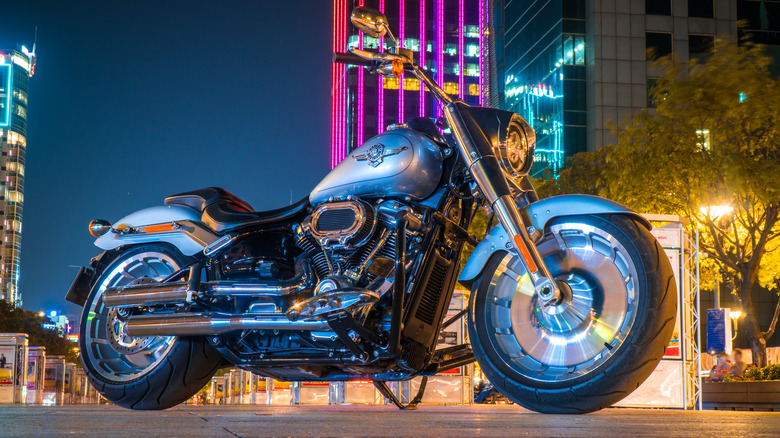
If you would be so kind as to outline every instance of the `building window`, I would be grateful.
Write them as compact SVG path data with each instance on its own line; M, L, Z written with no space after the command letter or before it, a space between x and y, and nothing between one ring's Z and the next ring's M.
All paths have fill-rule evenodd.
M445 73L450 74L459 75L460 73L459 66L457 62L447 62L446 64Z
M419 39L415 38L405 38L404 41L404 48L417 52L420 50L420 43Z
M23 194L17 191L13 190L7 190L6 200L17 203L19 202L23 202Z
M696 58L705 58L711 53L714 43L714 36L710 35L689 35L689 56L691 59Z
M378 49L379 47L379 39L366 35L364 35L364 49Z
M450 56L456 56L457 54L457 45L455 44L448 43L445 47L445 54L449 55Z
M13 97L17 100L26 105L27 105L28 101L28 97L26 92L20 89L14 87L13 92Z
M713 18L714 16L713 0L688 0L688 17Z
M670 16L672 11L671 0L645 0L645 13L652 15L663 15Z
M470 57L478 57L480 53L479 52L479 45L475 44L467 44L466 46L465 53L466 51L465 56Z
M656 98L653 94L653 90L655 87L657 82L657 78L647 78L647 86L646 84L647 92L647 108L656 108Z
M711 141L710 132L708 129L704 129L700 130L696 130L697 142L696 144L703 150L710 150L711 145Z
M672 35L669 33L664 33L646 32L646 49L648 50L647 59L651 60L672 54Z
M580 35L563 35L563 65L584 65L584 36Z
M20 163L12 161L8 161L6 165L6 170L9 172L15 172L19 174L20 176L24 176L24 166Z
M399 89L399 79L394 77L384 77L383 80L383 88L386 89L391 89L395 90Z
M473 96L477 96L480 94L479 91L479 84L469 84L468 93L468 94Z
M474 38L479 38L479 27L476 25L468 25L464 26L464 31L465 37Z
M418 79L414 78L404 78L403 81L403 89L406 90L415 91L419 91L420 87L420 82Z
M445 82L444 85L443 89L447 94L454 95L458 95L459 93L459 88L458 83L454 82Z
M479 64L469 63L466 66L465 75L468 76L479 77L480 75L479 68Z

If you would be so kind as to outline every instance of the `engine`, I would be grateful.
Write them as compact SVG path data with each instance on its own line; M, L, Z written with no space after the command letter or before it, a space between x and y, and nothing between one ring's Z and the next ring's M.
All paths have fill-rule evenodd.
M363 246L372 235L376 227L375 214L373 206L365 201L355 200L326 203L321 205L314 210L310 218L310 227L311 234L319 243L322 247L326 247L335 251L342 250L351 250Z

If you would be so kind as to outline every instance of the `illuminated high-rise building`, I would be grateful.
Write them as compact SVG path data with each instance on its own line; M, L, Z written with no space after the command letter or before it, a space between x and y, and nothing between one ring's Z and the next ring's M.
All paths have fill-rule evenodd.
M351 10L358 6L371 7L384 13L387 17L392 31L401 47L411 50L417 63L434 74L436 80L446 92L472 105L481 105L485 103L486 35L487 16L485 12L487 0L334 0L333 32L333 52L344 52L350 47L372 51L386 51L391 43L388 36L377 39L358 31L349 21ZM398 78L389 78L370 75L361 67L334 64L332 75L332 140L331 168L339 163L346 155L372 136L384 131L388 125L402 122L415 117L440 117L441 112L431 95L417 79L408 74Z
M22 47L21 52L10 50L0 50L0 139L2 154L0 158L0 201L2 222L0 224L0 248L0 298L21 307L22 299L18 288L23 207L24 199L24 185L29 79L34 74L36 58L34 52Z
M617 134L610 126L621 126L630 116L655 105L649 95L660 73L653 65L654 58L672 53L681 61L704 56L714 42L715 34L736 40L738 13L749 22L760 42L779 41L780 20L769 21L780 9L779 1L648 0L644 1L606 0L490 0L490 73L492 89L490 104L521 114L535 130L537 142L533 175L538 177L545 168L557 173L565 163L565 159L579 152L592 151L617 142Z

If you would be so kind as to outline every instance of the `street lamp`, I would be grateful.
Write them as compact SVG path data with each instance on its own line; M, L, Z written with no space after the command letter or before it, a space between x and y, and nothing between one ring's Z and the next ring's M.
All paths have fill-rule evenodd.
M717 205L713 206L704 206L700 208L700 212L708 217L718 220L725 216L730 215L734 208L729 205Z
M734 329L733 331L732 340L736 339L738 328L738 320L743 316L743 312L740 310L731 310L729 313L730 318L731 318Z
M714 205L712 206L703 206L699 208L700 212L708 218L718 222L718 225L722 227L721 221L729 217L733 211L733 207L729 205ZM716 278L715 303L715 308L720 308L720 280Z

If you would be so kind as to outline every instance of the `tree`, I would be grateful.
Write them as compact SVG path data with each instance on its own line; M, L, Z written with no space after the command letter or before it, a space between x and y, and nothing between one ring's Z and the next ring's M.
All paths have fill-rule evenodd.
M583 190L613 199L637 210L680 214L701 230L700 248L718 268L724 282L731 285L746 318L745 328L755 362L760 366L766 366L766 341L774 333L780 313L780 302L768 330L762 331L759 325L751 294L757 284L769 289L778 287L780 232L780 82L769 74L768 67L771 61L760 46L744 42L738 47L718 38L707 60L682 63L667 57L658 61L655 67L663 73L652 92L658 108L642 111L625 124L615 147L573 158L595 175L589 179L574 168L563 172L557 186L559 191Z
M58 330L44 329L42 325L44 318L33 312L14 307L6 301L0 300L0 332L9 333L24 333L28 335L28 344L31 346L45 346L47 355L64 355L67 361L79 364L78 357L75 349L76 345L70 341Z

